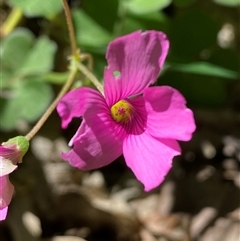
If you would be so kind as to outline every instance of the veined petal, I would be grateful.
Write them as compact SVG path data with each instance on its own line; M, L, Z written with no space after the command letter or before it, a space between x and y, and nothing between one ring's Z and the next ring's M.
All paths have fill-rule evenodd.
M70 152L62 154L63 159L67 160L72 166L80 168L84 170L88 170L98 168L107 165L113 161L122 154L122 146L123 140L126 135L125 130L119 125L113 121L110 115L109 110L104 107L104 105L99 105L97 102L96 105L91 108L87 109L84 115L83 120L79 129L71 141L73 148Z
M108 67L106 67L104 75L104 91L108 105L112 105L121 99L132 95L141 93L147 87L155 82L160 70L163 66L164 62L166 58L169 46L169 41L164 33L155 31L147 31L145 32L137 31L128 35L118 38L110 43L108 47L106 56L108 63Z
M2 168L3 168L2 164L5 159L7 159L11 162L12 162L13 165L15 165L19 162L21 162L21 151L18 150L15 145L8 145L10 146L10 147L8 147L0 146L0 173ZM12 148L10 148L11 146L12 146Z
M156 139L151 136L146 132L145 132L140 135L130 135L124 140L123 145L123 154L125 158L126 163L133 172L139 181L142 182L145 188L145 191L149 191L154 188L158 186L164 179L172 165L172 160L174 156L182 154L177 141L173 140L161 139Z
M0 177L0 210L4 209L5 208L9 205L10 201L11 201L14 190L14 187L10 181L8 175L7 175Z
M138 96L138 97L130 99L128 99L129 103L132 105L133 109L133 114L132 121L128 123L125 127L127 134L139 135L142 133L146 130L146 125L147 113L145 107L145 102L143 96Z
M161 138L182 140L183 141L187 141L191 139L192 135L196 128L193 113L191 110L186 107L186 100L179 91L170 87L166 86L162 86L160 87L155 87L147 88L144 92L143 98L145 99L145 104L146 110L148 114L147 121L147 132L151 134L152 136Z
M73 117L81 117L87 108L94 103L96 103L100 101L103 101L103 96L97 91L93 89L85 87L81 87L79 88L78 88L68 92L59 102L57 106L57 110L62 120L62 128L66 128L71 121Z

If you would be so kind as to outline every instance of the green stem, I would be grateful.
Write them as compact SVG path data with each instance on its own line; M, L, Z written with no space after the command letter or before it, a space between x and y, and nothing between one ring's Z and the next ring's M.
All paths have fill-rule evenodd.
M81 62L77 62L76 65L79 71L83 73L96 87L100 92L103 96L104 94L103 87L101 83L98 80Z
M23 13L21 9L19 8L13 8L11 12L8 16L1 27L1 31L0 32L1 36L7 36L18 24L22 18L23 17Z
M80 50L77 49L75 34L72 21L71 14L68 4L66 0L62 0L63 2L65 13L69 31L70 40L71 44L72 54L75 58L79 60L79 62L77 62L75 63L77 68L88 78L91 80L91 81L102 94L103 94L103 87L99 81L97 79L92 73L91 71L90 71L80 62L81 60L81 54L79 57Z
M103 94L103 87L101 84L93 74L80 62L81 59L79 53L80 52L77 48L74 30L72 21L71 16L70 10L66 1L67 0L62 0L63 2L66 17L68 26L71 45L72 53L70 68L70 73L69 77L67 81L56 98L52 103L47 110L32 129L25 137L29 142L32 138L39 130L49 117L56 107L59 101L63 96L70 88L75 78L76 74L78 70L82 72L87 78L91 80L91 81L102 94Z
M77 71L78 71L77 68L74 68L74 64L73 63L69 77L65 84L62 88L58 95L46 111L43 115L31 130L25 137L26 139L30 141L35 134L36 134L46 121L49 117L56 107L59 101L70 88L72 85L76 75Z
M71 48L72 52L72 56L76 56L74 57L79 58L79 51L77 47L75 35L73 24L71 16L71 14L68 4L66 0L62 0L64 8L64 10L65 14L68 27L70 40Z

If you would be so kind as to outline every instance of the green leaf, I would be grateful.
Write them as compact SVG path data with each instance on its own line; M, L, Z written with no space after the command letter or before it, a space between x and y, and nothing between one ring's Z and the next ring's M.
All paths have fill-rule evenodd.
M106 30L112 33L118 16L118 1L116 0L86 0L88 1L84 1L84 3L82 6L82 8L86 14L90 17L102 27Z
M0 90L6 89L7 88L11 88L11 81L8 80L11 79L12 74L11 73L11 72L6 71L2 69L1 71L0 78Z
M153 13L139 15L133 14L128 14L124 19L121 26L121 35L129 33L140 29L144 31L147 30L152 29L167 32L169 28L169 23L168 19L164 13L162 12L151 12Z
M23 82L20 87L21 96L20 100L23 104L24 105L22 109L22 116L25 120L30 121L34 121L45 111L52 99L53 95L51 88L48 84L44 83L41 79L37 80L32 77L32 78L33 79L29 78Z
M50 18L54 16L62 10L62 1L58 0L9 0L10 5L14 7L18 7L22 9L25 15L31 17L44 16Z
M217 77L233 79L237 79L238 77L238 73L234 71L226 69L222 67L211 64L207 62L194 62L196 63L182 64L170 64L170 69L186 73L198 74L203 75L213 76Z
M19 70L21 74L33 74L44 73L52 69L53 67L54 55L56 51L56 44L48 38L44 36L39 38L38 38L33 47L26 56L22 66L21 66L20 70Z
M170 41L171 39L171 55L178 56L181 60L185 59L188 60L195 59L199 56L201 51L209 48L215 45L217 45L216 42L218 32L220 29L220 24L218 24L213 20L211 16L206 14L206 13L199 10L192 10L186 12L178 17L172 22L170 31L169 36Z
M76 10L72 12L73 16L73 20L75 24L76 36L77 41L80 46L89 47L93 47L98 48L105 47L111 39L111 34L107 31L100 25L96 22L88 15L83 11L81 10Z
M106 60L105 55L95 54L93 54L94 64L93 68L93 72L99 80L101 83L103 80L104 74L104 70L107 65L107 61Z
M7 99L0 98L0 115L1 117L0 128L4 130L11 130L15 128L17 124L20 120L30 121L32 122L38 119L43 112L45 111L49 104L52 98L53 94L51 89L49 85L44 82L39 78L38 80L30 78L17 83L9 94Z
M142 21L137 20L134 18L130 17L126 17L123 22L122 26L121 27L121 35L127 34L134 31L141 29L142 30L146 30L145 22L143 23L140 22Z
M155 12L164 8L165 8L171 4L172 0L124 0L123 4L124 4L128 11L132 13L142 15L140 14L145 14L153 12Z
M214 2L220 5L231 7L235 7L240 6L240 1L238 0L213 0Z
M224 68L238 72L239 72L240 55L239 54L234 48L230 49L223 49L219 47L217 50L216 48L212 55L208 58L208 62L212 63L212 64L220 66Z
M206 76L193 74L174 71L167 71L164 75L163 74L158 82L162 85L169 85L177 89L183 94L187 101L188 105L192 106L190 105L201 107L217 107L222 106L225 102L228 95L226 85L227 87L227 82L217 77L210 76Z
M1 44L1 48L2 50L0 54L3 69L7 70L12 72L14 69L14 71L20 67L23 63L26 57L26 54L30 49L33 43L34 39L34 37L32 33L26 29L20 28L14 31L5 38L3 40Z
M195 2L197 1L195 0L173 0L173 4L179 7L186 7L194 3Z
M1 53L2 71L7 73L11 73L12 77L14 76L15 79L27 74L35 74L44 73L48 71L53 68L54 55L56 51L56 44L52 41L47 38L48 37L43 36L39 38L34 42L34 38L30 31L23 29L17 29L4 39L0 49L2 49ZM2 78L4 79L4 75Z

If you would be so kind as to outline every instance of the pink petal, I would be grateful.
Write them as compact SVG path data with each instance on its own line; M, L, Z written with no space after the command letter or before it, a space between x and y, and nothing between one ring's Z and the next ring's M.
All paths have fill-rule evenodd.
M14 165L12 161L8 159L3 158L5 157L0 156L0 177L7 175L14 171L17 167L17 165Z
M87 109L84 115L84 120L83 120L79 129L71 141L74 147L70 152L62 154L63 159L67 160L72 166L87 170L98 168L107 165L113 161L122 154L122 143L125 136L126 135L124 129L113 121L107 108L103 103L99 102L92 106L91 108Z
M2 221L6 219L7 214L8 210L8 206L4 207L6 208L0 209L0 221Z
M8 206L12 198L13 193L14 191L14 187L10 181L8 175L0 177L0 210L1 210Z
M160 87L153 87L149 88L144 91L145 106L148 114L147 121L147 131L153 136L161 138L182 140L183 141L187 141L191 139L192 135L196 128L193 113L191 110L186 107L186 101L184 97L177 90L167 86L162 86Z
M109 106L111 106L119 100L128 97L132 95L141 93L147 87L155 82L160 70L163 66L169 47L169 41L164 33L155 31L147 31L145 32L137 31L128 35L120 37L110 43L108 47L106 57L108 62L108 66L105 70L104 77L104 91L106 96L106 100ZM117 77L115 75L116 71L121 75Z
M57 110L59 114L62 119L62 128L66 128L71 121L73 117L81 117L87 108L95 103L95 102L102 101L103 97L99 92L93 89L85 87L81 87L73 90L67 93L60 101L57 107Z
M8 144L7 143L8 147L2 146L0 146L0 158L2 158L6 159L11 160L11 162L15 165L19 162L21 162L21 151L18 150L15 144ZM1 170L1 166L0 168Z
M154 188L158 186L164 179L172 165L172 160L175 155L180 155L181 151L177 141L173 140L156 139L151 136L146 132L145 132L140 135L130 135L124 140L123 145L123 153L127 165L134 173L138 180L144 184L145 191L149 191Z

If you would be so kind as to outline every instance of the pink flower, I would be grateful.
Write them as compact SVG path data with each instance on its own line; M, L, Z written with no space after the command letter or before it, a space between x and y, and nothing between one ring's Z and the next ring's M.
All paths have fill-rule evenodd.
M14 186L12 184L9 179L9 174L13 172L17 167L17 163L21 163L23 155L25 154L28 148L29 142L24 138L26 137L19 136L14 138L13 138L4 143L0 146L0 221L5 220L7 215L8 210L8 206L11 201L13 194L14 190Z
M190 140L195 129L195 124L192 111L185 106L186 102L183 96L176 90L168 86L154 87L148 87L155 82L167 56L169 45L169 41L164 33L155 31L137 32L118 38L109 44L106 57L108 62L104 75L104 96L97 91L86 87L82 87L71 91L62 98L57 108L58 112L62 119L62 127L66 128L73 117L83 117L82 123L70 142L73 149L61 156L73 166L85 170L95 169L109 164L123 153L127 166L133 171L138 180L144 184L147 192L161 183L171 167L173 157L182 153L177 140L186 141Z

